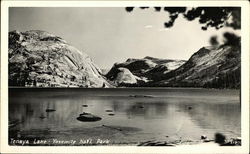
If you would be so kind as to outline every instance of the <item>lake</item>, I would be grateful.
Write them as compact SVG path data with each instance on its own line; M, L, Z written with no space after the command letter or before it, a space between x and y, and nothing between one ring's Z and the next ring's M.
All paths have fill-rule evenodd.
M71 89L63 88L9 88L9 144L12 145L136 145L139 143L149 141L164 141L171 142L178 141L198 143L201 141L201 135L205 135L210 139L214 139L215 133L222 133L228 138L241 137L241 115L240 94L239 90L200 89L198 88L139 88L81 89L75 88ZM99 121L93 122L83 122L76 119L83 111L103 118ZM46 112L46 109L56 109L52 112Z

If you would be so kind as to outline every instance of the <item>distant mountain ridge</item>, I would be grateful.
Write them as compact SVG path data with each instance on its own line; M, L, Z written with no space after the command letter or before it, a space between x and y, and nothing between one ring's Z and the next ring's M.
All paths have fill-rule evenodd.
M180 67L167 73L163 75L157 80L155 80L146 86L155 86L188 87L194 87L217 88L240 88L241 68L241 63L240 54L241 56L240 46L220 45L222 46L210 47L204 47L192 55L190 59L184 64Z
M108 79L112 81L119 86L120 85L126 85L130 86L132 85L139 86L151 81L158 77L159 74L162 75L168 72L177 68L186 62L184 61L186 60L181 60L163 59L155 58L147 56L141 59L136 59L130 58L125 61L126 62L120 63L115 63L114 65L109 72L105 75ZM121 80L124 79L124 81ZM131 79L131 81L128 80Z
M23 86L27 87L31 86L36 87L103 87L107 87L111 86L101 74L101 70L96 66L88 55L80 51L66 42L66 41L59 37L44 31L36 30L33 30L24 32L14 31L9 32L9 51L8 49L9 57L9 86Z
M83 52L70 45L66 41L59 37L44 31L35 30L23 32L15 31L9 32L9 47L8 51L9 57L9 86L40 87L118 87L122 86L127 87L193 87L216 88L240 88L241 84L241 47L237 44L232 45L226 44L217 46L203 47L192 55L188 61L183 60L163 59L151 57L147 56L141 59L130 58L121 63L115 63L110 70L103 69L99 69L89 56Z
M116 63L109 72L106 77L112 81L116 82L116 77L117 75L121 76L120 71L116 71L121 68L127 68L126 72L131 71L125 76L130 76L129 78L127 77L125 82L122 82L120 76L119 79L118 86L153 87L192 87L215 88L240 88L241 68L241 58L240 60L241 47L236 45L222 45L218 46L214 46L204 47L199 50L192 55L188 61L181 60L177 60L161 59L150 57L146 57L142 59L129 59L123 63ZM134 80L132 82L128 83L128 79Z

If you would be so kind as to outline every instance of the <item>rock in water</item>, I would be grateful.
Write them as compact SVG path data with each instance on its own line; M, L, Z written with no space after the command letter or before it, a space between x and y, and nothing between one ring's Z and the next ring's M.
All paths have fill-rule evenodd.
M46 109L46 112L53 112L57 110L54 109Z
M81 114L80 113L79 117L75 118L78 120L84 122L92 122L99 121L103 118L90 114L92 113L85 113L85 112Z
M205 135L201 135L201 139L203 139L203 140L207 139L207 136Z
M60 37L50 34L44 31L34 30L23 32L13 31L9 32L9 48L8 52L9 56L9 86L20 86L47 87L102 87L104 83L105 85L110 86L110 85L101 74L101 70L94 64L88 55L72 46Z
M215 136L215 143L217 143L221 145L223 145L225 143L225 139L226 139L225 135L224 135L220 133L216 133Z
M108 112L113 112L113 110L108 110L110 109L104 111Z

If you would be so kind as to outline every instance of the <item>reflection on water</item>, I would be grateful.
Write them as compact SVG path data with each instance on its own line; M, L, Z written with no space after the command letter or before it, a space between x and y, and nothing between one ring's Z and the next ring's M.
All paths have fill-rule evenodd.
M134 143L150 140L168 140L182 138L182 139L199 140L200 136L204 134L212 139L215 133L218 132L225 134L228 138L240 136L241 134L239 91L233 90L218 90L196 89L113 89L109 90L103 89L80 89L76 90L54 89L47 89L47 91L42 89L10 89L9 94L9 122L18 120L20 123L10 128L10 137L17 137L17 132L24 138L41 137L46 139L53 138L65 140L71 139L94 138L98 138L109 139L113 144ZM98 116L102 117L102 121L92 122L81 122L76 119L81 112L88 112ZM153 98L143 97L128 97L132 94L135 95L150 95L154 96ZM106 112L106 110L112 110L113 116L109 116L110 112ZM54 109L54 112L46 112L46 109ZM116 131L121 128L123 131ZM84 107L81 105L89 105ZM117 127L118 129L112 129Z

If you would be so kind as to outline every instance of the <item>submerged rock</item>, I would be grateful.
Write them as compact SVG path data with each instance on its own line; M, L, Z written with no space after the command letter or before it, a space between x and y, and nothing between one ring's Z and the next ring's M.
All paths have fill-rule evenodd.
M138 108L144 108L144 106L139 105Z
M153 98L153 96L151 95L129 95L129 97L144 97Z
M203 142L209 142L214 141L214 140L206 138L206 139L203 140Z
M122 131L122 129L118 127L113 126L101 125L104 127L117 130L120 131Z
M42 115L38 118L43 119L47 118L46 117Z
M113 110L107 109L109 110L104 110L107 112L113 112Z
M57 110L54 109L46 109L46 112L53 112Z

